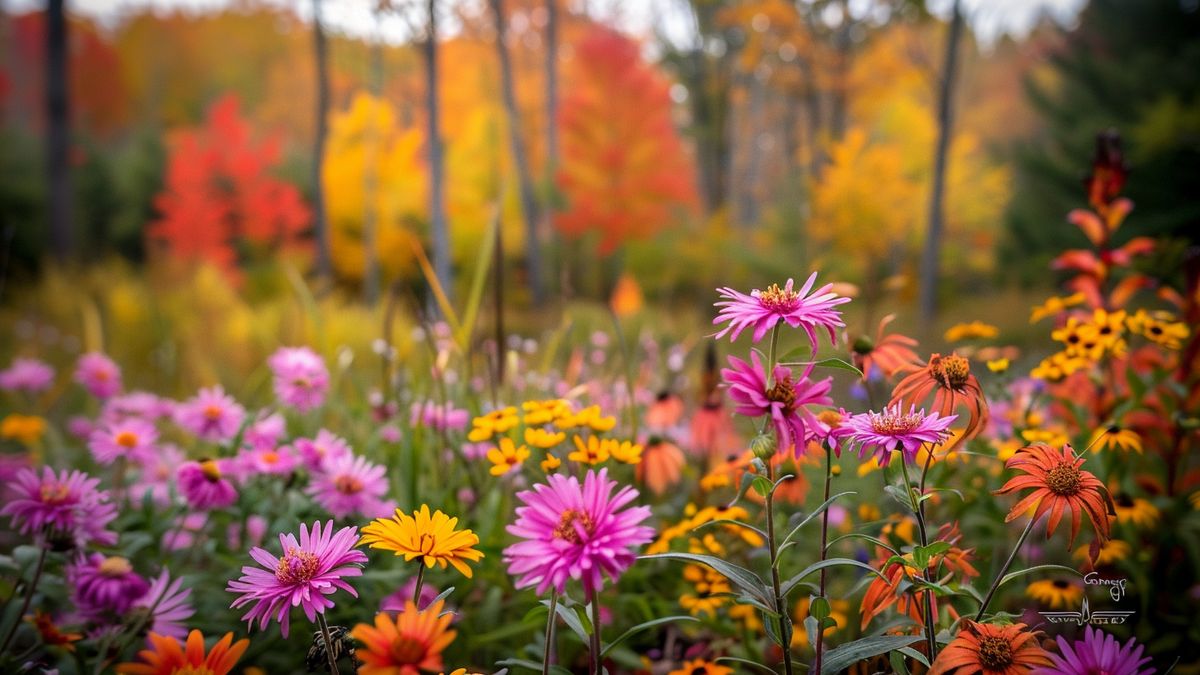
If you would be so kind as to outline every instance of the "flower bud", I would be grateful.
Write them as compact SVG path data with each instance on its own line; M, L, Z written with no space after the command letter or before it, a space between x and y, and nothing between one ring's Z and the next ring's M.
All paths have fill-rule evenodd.
M765 433L758 435L751 440L750 447L755 457L765 461L769 460L775 454L777 447L777 443L774 435Z

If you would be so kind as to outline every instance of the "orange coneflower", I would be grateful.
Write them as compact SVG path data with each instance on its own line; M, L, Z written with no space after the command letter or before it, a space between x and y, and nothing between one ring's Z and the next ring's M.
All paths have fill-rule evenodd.
M656 495L662 495L669 488L680 483L682 468L685 463L685 457L679 447L664 439L652 437L643 449L641 462L636 465L637 480L643 483Z
M51 615L40 610L35 610L34 615L25 617L35 628L40 635L43 644L47 646L62 646L65 650L73 652L75 648L73 643L79 641L84 637L82 633L65 632L56 625Z
M871 619L893 605L902 614L906 614L919 625L924 625L925 619L923 614L925 590L914 591L909 584L900 584L904 579L925 573L914 566L912 554L901 556L906 562L887 562L893 558L889 550L878 546L876 565L882 566L881 573L884 577L875 577L868 587L861 604L861 628L865 630ZM949 547L944 553L930 557L928 570L939 570L944 566L947 571L941 582L945 583L956 575L963 581L980 575L978 571L970 562L974 556L974 549L963 549L957 545L963 536L956 522L943 525L934 540L949 543ZM938 602L933 602L932 607L935 625L938 620ZM952 605L947 606L952 617L957 618L957 613Z
M439 601L420 612L412 601L407 600L403 611L393 619L386 612L375 615L374 626L364 623L356 624L350 635L363 645L356 653L361 664L358 671L362 675L417 675L423 671L439 671L443 668L442 651L455 639L456 631L447 630L452 620L452 614L442 614L443 601Z
M186 645L182 650L178 639L151 632L148 637L152 648L138 653L141 663L122 663L117 666L117 672L123 675L172 675L186 673L200 673L215 675L226 675L231 672L235 664L249 646L249 640L245 638L233 644L233 633L226 633L206 655L203 636L199 630L192 630L186 640Z
M932 406L929 411L938 413L942 417L948 416L961 404L967 405L970 411L970 417L961 442L972 439L988 420L988 405L977 378L971 373L969 360L956 354L945 356L933 354L925 366L911 365L906 369L916 370L899 382L893 392L890 405L902 404L905 408L912 406L923 406L926 398L933 394Z
M965 620L964 625L954 640L945 647L934 662L928 675L1018 675L1030 672L1033 667L1053 665L1048 655L1039 643L1040 632L1025 630L1025 624L998 626Z
M884 330L895 318L895 314L889 314L880 321L874 341L864 335L857 338L852 347L852 358L856 366L862 371L864 379L868 377L873 367L878 368L885 377L890 377L907 366L918 363L920 359L913 349L918 343L912 338L896 333L884 335Z
M1047 445L1038 444L1023 448L1005 463L1007 468L1019 470L1027 474L1010 479L996 494L1004 494L1028 488L1034 489L1014 505L1006 518L1006 523L1016 519L1032 507L1037 506L1032 520L1037 521L1043 514L1050 513L1047 525L1047 539L1051 536L1067 510L1071 512L1072 519L1071 536L1068 548L1072 546L1080 528L1081 514L1086 513L1093 526L1099 542L1103 543L1111 535L1108 515L1114 513L1111 497L1102 482L1091 473L1080 468L1085 460L1076 456L1070 444L1064 444L1059 451Z

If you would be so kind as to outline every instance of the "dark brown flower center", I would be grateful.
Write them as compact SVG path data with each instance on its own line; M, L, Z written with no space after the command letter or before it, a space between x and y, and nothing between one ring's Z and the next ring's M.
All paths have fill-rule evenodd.
M1055 494L1061 496L1070 496L1079 493L1083 478L1081 470L1072 463L1062 463L1048 471L1045 482L1047 487Z
M981 664L986 668L994 670L1001 670L1011 665L1013 661L1010 641L998 636L985 636L980 638L979 659Z
M1052 583L1055 588L1061 589L1065 589L1069 588L1070 584L1066 581L1062 579L1055 579Z
M790 290L782 289L777 284L773 284L766 289L757 292L757 297L760 303L765 308L777 312L786 312L794 310L798 306L801 297L799 293Z
M1119 493L1115 498L1116 505L1125 508L1131 508L1134 504L1132 497L1126 493Z
M559 523L554 530L553 534L555 538L564 540L574 544L581 544L581 538L576 524L577 520L584 531L590 535L595 525L588 513L573 509L569 509L562 514Z
M781 404L785 413L788 414L794 411L796 406L796 398L795 389L790 375L777 379L773 387L766 392L767 399L773 402Z
M935 378L943 387L957 390L963 388L966 384L970 375L969 361L965 358L957 355L951 355L944 357L934 357L931 361L931 368Z
M419 640L409 636L401 634L392 642L390 650L394 665L405 665L418 666L423 661L426 653L425 645Z
M364 487L362 481L353 476L347 475L340 475L334 481L335 489L339 492L346 495L352 495L361 491Z
M275 572L276 579L283 584L299 584L308 582L315 576L319 566L319 561L317 556L306 551L290 548L285 555L280 559Z

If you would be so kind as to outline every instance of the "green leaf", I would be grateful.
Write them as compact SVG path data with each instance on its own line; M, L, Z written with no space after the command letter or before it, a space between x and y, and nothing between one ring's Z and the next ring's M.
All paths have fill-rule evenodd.
M542 671L543 664L528 660L514 658L511 658L500 661L496 661L496 665L509 667L526 669L538 672ZM555 665L550 665L550 672L556 673L562 675L571 675L571 671L561 666Z
M601 657L604 657L608 652L621 643L640 632L659 625L669 623L675 621L699 621L698 618L686 615L676 615L674 616L662 617L641 623L632 627L613 640L601 650Z
M472 336L491 268L496 240L496 231L499 227L500 209L496 205L479 242L478 255L467 301L465 305L459 330L456 334L456 342L464 353L468 352Z
M592 629L590 621L586 615L586 611L582 611L582 617L581 614L582 607L574 607L568 606L564 603L560 603L556 605L556 613L579 638L586 645L589 641Z
M814 617L819 620L824 619L832 615L830 605L827 599L821 596L816 596L810 600L809 611L810 616Z
M730 501L726 508L730 508L740 502L750 488L756 477L755 474L748 472L744 472L741 477L738 491L734 498Z
M893 671L899 675L911 675L904 660L904 655L898 651L892 651L889 655L889 661L892 667Z
M831 558L823 561L819 561L810 565L783 583L781 587L781 595L786 598L804 578L822 569L837 566L853 566L858 567L883 578L878 571L868 564L850 558Z
M800 348L795 350L791 350L780 359L779 365L786 366L806 366L811 365L817 368L830 368L850 371L855 373L861 378L863 375L862 371L852 364L842 359L834 357L827 358L814 361L803 361L798 358L803 355Z
M771 675L776 675L776 671L768 666L746 659L728 656L722 656L715 659L715 663L728 662L737 663L742 665L751 667L762 671Z
M725 525L731 525L743 528L751 531L755 533L765 540L768 538L765 532L753 526L738 520L730 519L717 519L706 521L696 526L692 531L697 531L706 527L720 524Z
M930 663L924 654L910 647L903 647L895 651L911 658L912 658L926 667L930 667Z
M913 561L917 569L924 570L928 567L930 561L933 557L946 551L950 548L949 542L941 541L937 541L925 546L914 546L912 553L913 555Z
M845 539L860 539L868 541L889 551L897 556L900 552L889 544L878 538L868 535L860 533L850 533L838 537L832 540L827 544L827 548L832 548L833 545Z
M857 494L853 491L845 491L832 496L824 502L813 511L805 516L783 539L780 546L781 549L786 544L796 535L802 527L810 522L817 516L825 511L838 499L845 496Z
M924 636L901 636L886 635L865 637L839 646L825 653L822 666L821 675L833 675L860 661L892 651L907 646L924 639Z
M769 606L772 605L766 584L757 574L752 571L728 562L722 559L708 555L672 552L668 553L639 556L645 560L678 560L705 565L722 574L730 581L754 598Z
M903 506L911 511L912 507L912 501L908 492L901 488L890 484L884 486L884 492L890 496Z
M764 476L756 476L751 483L755 491L761 496L766 497L772 490L772 483Z
M1071 573L1077 576L1082 576L1080 572L1074 568L1066 566L1053 564L1044 564L1008 573L1000 581L997 587L1002 586L1012 580L1031 573L1043 571L1055 571Z

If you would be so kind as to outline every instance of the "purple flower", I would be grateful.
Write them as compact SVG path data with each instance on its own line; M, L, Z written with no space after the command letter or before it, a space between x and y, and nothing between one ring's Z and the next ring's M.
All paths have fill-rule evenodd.
M315 475L305 491L334 517L340 519L355 514L368 519L389 516L395 508L395 503L383 502L382 497L387 491L388 485L385 475L385 467L371 463L365 457L343 454L326 461L322 472Z
M181 588L182 578L171 579L168 571L164 569L159 576L152 581L146 593L132 604L132 609L145 611L149 614L148 623L148 631L181 639L188 633L184 622L194 614L195 610L190 601L191 588Z
M244 434L244 440L246 444L253 448L277 446L286 434L286 421L282 414L276 413L268 416L258 418L248 426Z
M203 389L193 398L177 406L175 412L176 422L186 430L204 440L216 442L230 441L237 433L245 418L245 409L223 391L220 385Z
M200 462L190 461L181 465L176 473L179 490L192 508L200 510L222 509L236 502L238 494L234 486L224 476L226 467L222 466L225 461L208 459Z
M1069 643L1062 635L1056 638L1062 656L1049 653L1053 666L1034 669L1034 675L1095 675L1109 673L1116 675L1153 675L1156 671L1154 667L1145 667L1153 661L1150 656L1143 657L1144 646L1131 637L1123 646L1110 634L1105 633L1091 626L1086 626L1084 639Z
M158 433L154 425L138 417L130 417L93 430L89 438L89 446L96 461L107 466L119 459L138 462L147 461L155 455L155 447L158 437Z
M307 347L284 347L279 349L269 358L268 363L274 375L274 390L279 400L301 412L305 412L321 405L329 389L329 374L324 362L317 354Z
M935 412L927 415L923 409L918 410L912 405L908 413L904 413L900 403L880 411L852 415L830 434L840 447L852 448L858 445L860 458L864 458L873 452L880 466L885 466L890 462L892 450L901 450L904 462L914 462L919 449L926 443L936 445L944 442L950 434L949 426L956 419L955 415L941 417Z
M581 485L577 478L554 474L547 477L547 481L517 495L525 505L516 508L516 521L507 527L507 532L523 540L506 548L503 553L509 574L517 577L517 588L535 586L539 595L551 587L563 594L568 579L581 580L586 596L591 597L602 588L605 574L614 582L635 560L635 548L650 541L654 535L653 528L640 525L651 513L649 507L639 506L620 510L637 497L638 492L628 485L613 495L617 482L608 480L606 468L599 471L588 470Z
M460 430L465 428L470 418L468 411L456 408L450 403L439 405L433 401L413 402L410 408L410 426L420 425L437 430Z
M149 589L149 583L134 571L129 561L125 558L117 556L107 557L99 553L81 557L67 568L67 581L72 587L72 599L83 616L90 618L111 615L121 615L128 611L135 601L143 597Z
M122 387L122 379L120 369L111 359L102 353L93 352L82 355L77 363L74 377L87 391L97 398L106 399L119 393Z
M0 371L0 390L11 391L23 391L29 394L35 394L45 390L50 387L54 379L54 369L44 362L33 358L15 358L7 369Z
M149 494L153 502L163 507L171 504L171 490L175 483L175 479L178 469L186 460L184 453L176 445L167 443L159 446L157 451L150 457L142 461L141 468L137 481L131 485L129 494L131 501L140 502Z
M329 431L321 428L314 439L297 438L293 444L303 460L305 465L310 471L317 472L323 471L326 463L342 456L352 455L352 449L346 441Z
M238 459L244 472L250 474L260 474L284 476L290 475L299 465L299 460L290 446L283 445L277 448L269 446L258 446L240 453Z
M40 477L36 470L29 468L21 470L17 475L12 489L13 497L0 513L11 517L13 526L24 535L33 534L46 537L56 543L65 543L64 539L80 549L90 543L114 545L118 535L104 528L116 517L116 507L110 502L108 493L97 489L100 480L79 471L55 473L50 467L43 467Z
M729 357L730 368L721 370L722 377L729 390L730 397L736 405L735 413L751 417L769 416L776 433L779 451L792 451L797 458L802 452L810 436L823 427L806 405L832 405L832 400L828 395L831 388L831 377L813 383L808 379L813 367L810 363L799 379L794 380L791 368L775 366L772 386L768 389L764 365L758 351L751 351L752 365L735 357Z
M309 621L315 621L316 615L335 605L328 597L341 588L357 598L357 593L343 578L362 575L361 565L368 560L363 552L355 550L358 539L357 527L344 527L335 533L331 520L323 528L320 522L312 523L311 531L302 522L299 539L291 533L279 535L283 556L278 558L261 547L250 549L251 558L263 567L243 566L241 579L230 581L226 590L240 595L230 606L236 608L252 605L242 618L252 625L258 619L260 631L272 620L279 621L283 637L288 636L291 607L301 606Z
M813 352L817 350L816 328L823 327L828 331L831 343L835 340L835 327L844 327L840 312L834 307L849 302L851 298L841 297L830 291L832 284L827 284L809 295L817 275L815 271L798 291L793 291L793 280L789 279L783 289L774 284L765 290L754 289L749 296L727 287L716 289L723 299L714 304L720 308L713 324L729 323L713 337L720 339L731 332L731 340L736 340L744 329L753 328L753 342L758 343L781 319L790 326L802 328L809 338Z
M169 418L173 410L173 402L148 392L136 391L110 398L105 402L100 418L107 421L119 421L127 417L134 416L152 421L161 418Z

